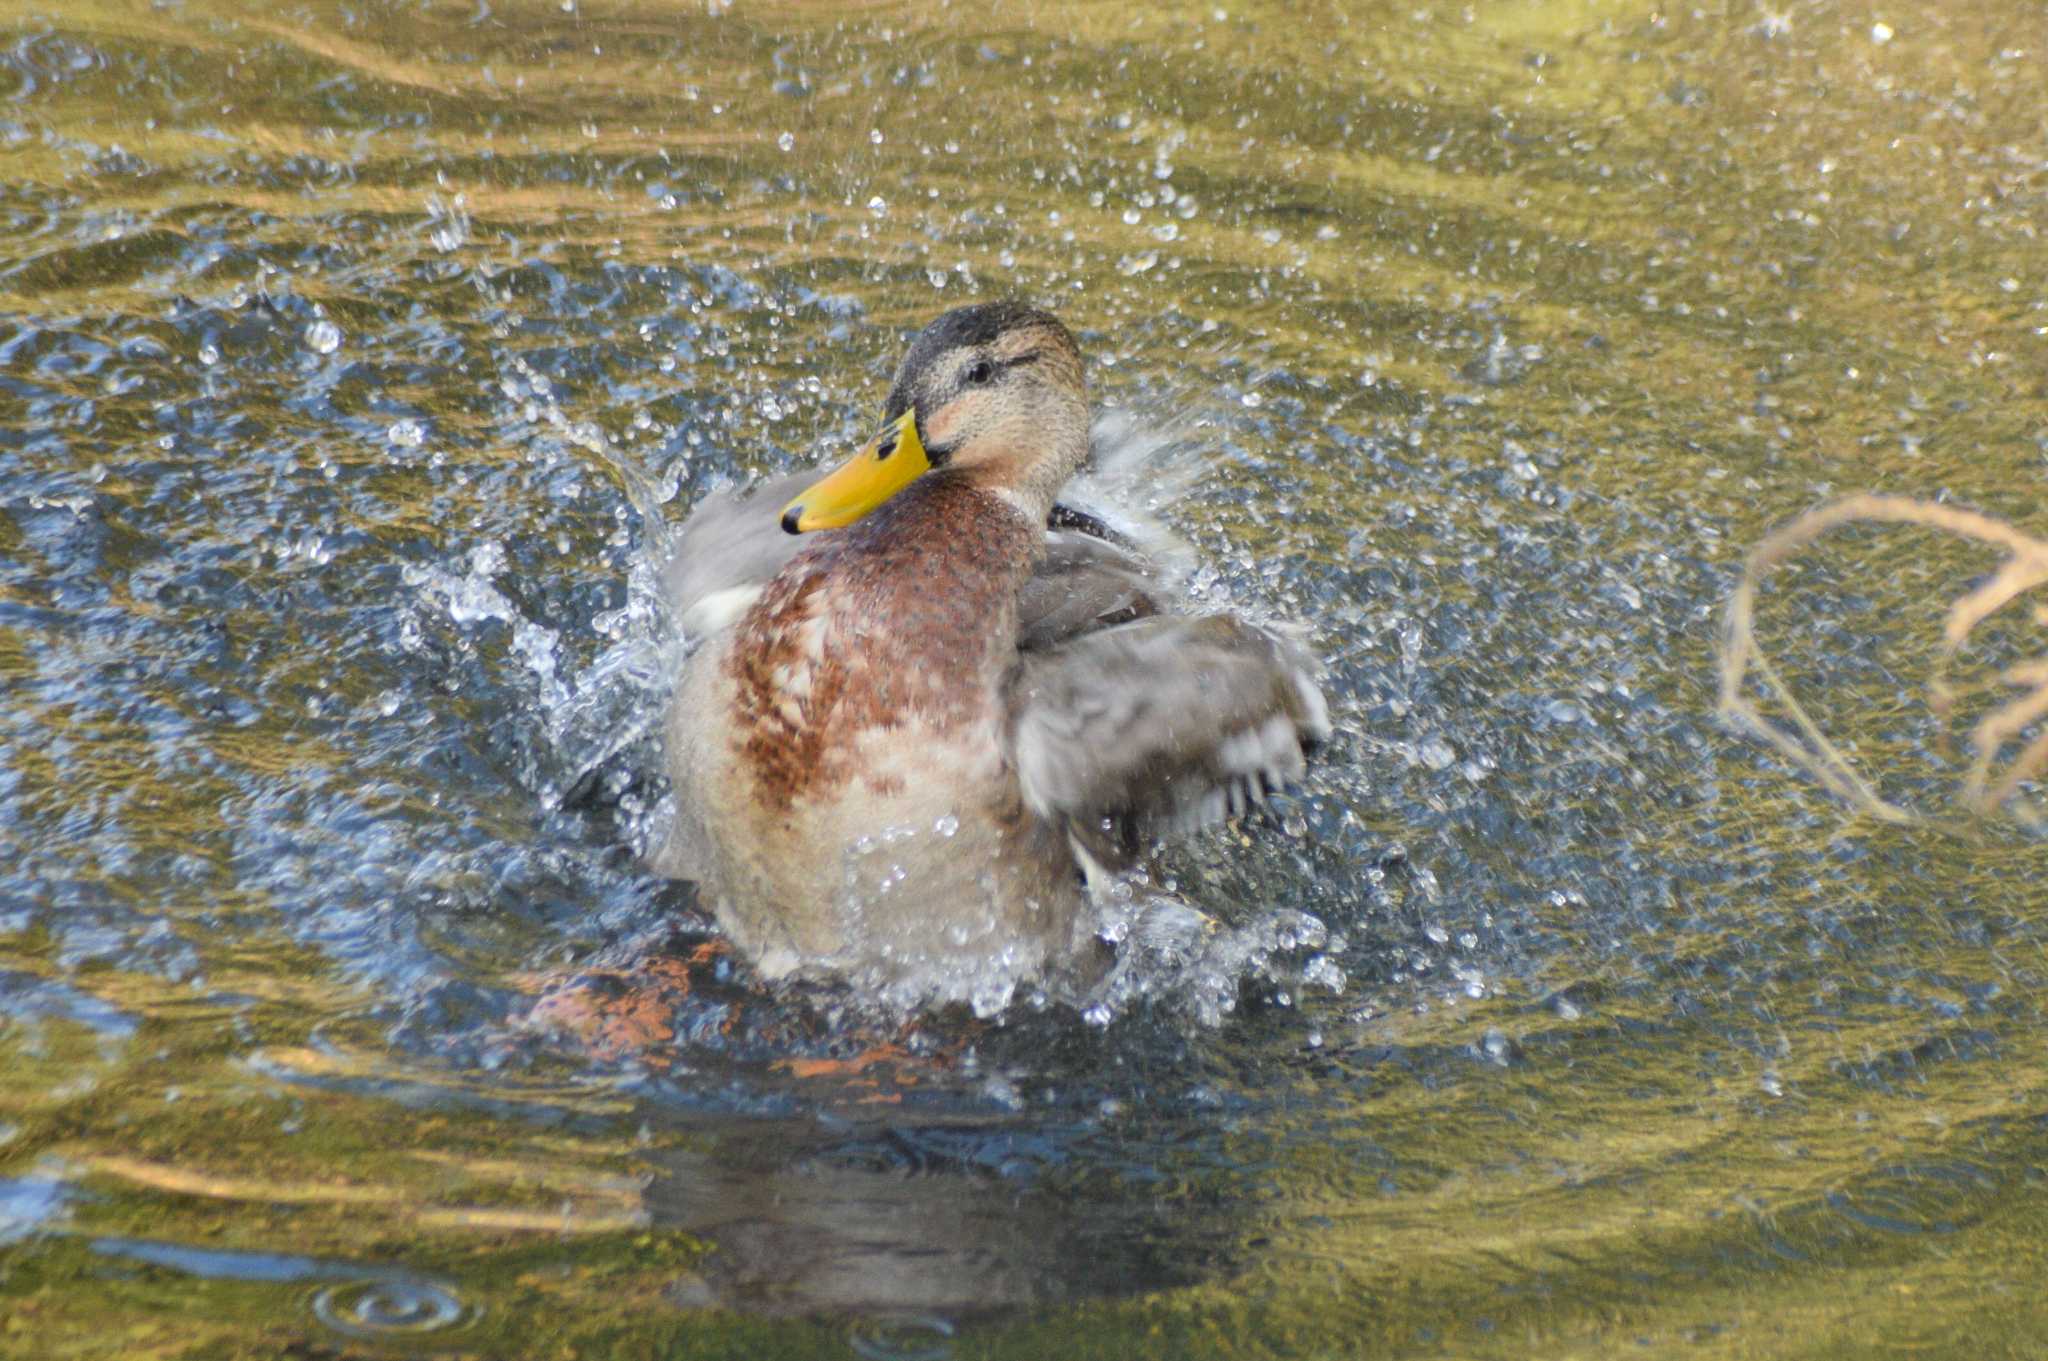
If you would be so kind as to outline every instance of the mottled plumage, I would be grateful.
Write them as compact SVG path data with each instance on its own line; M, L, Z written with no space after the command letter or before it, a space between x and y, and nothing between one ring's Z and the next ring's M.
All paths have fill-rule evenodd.
M656 867L698 881L724 927L767 975L827 971L917 1001L957 997L993 1007L1027 978L1078 989L1103 962L1087 876L1110 872L1153 834L1189 830L1240 812L1304 770L1305 750L1329 733L1314 660L1293 635L1224 616L1172 616L1147 556L1052 499L1088 455L1087 413L1078 351L1050 315L1008 303L949 312L913 343L888 398L892 427L930 468L887 464L895 436L886 433L863 451L868 477L913 478L845 527L792 537L777 527L848 495L843 471L829 496L792 478L703 502L685 525L668 577L672 603L694 646L679 678L666 734L679 815Z

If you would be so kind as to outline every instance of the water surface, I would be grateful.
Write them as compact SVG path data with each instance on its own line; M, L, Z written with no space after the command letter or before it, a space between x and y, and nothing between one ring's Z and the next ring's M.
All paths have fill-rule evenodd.
M1953 831L1872 824L1713 720L1715 624L1748 545L1780 519L1851 487L1945 497L2045 529L2043 16L1987 1L1893 15L1830 2L1669 10L1646 5L838 7L802 4L72 3L9 7L0 53L0 1350L26 1355L1087 1356L2037 1354L2048 1212L2043 845L2004 820ZM640 869L668 630L640 587L670 525L710 489L815 462L871 429L904 338L946 306L1010 294L1056 307L1083 340L1098 402L1214 458L1165 515L1203 554L1196 601L1314 622L1341 730L1310 784L1268 818L1173 852L1180 890L1237 925L1315 917L1325 966L1303 986L1298 941L1211 1026L1168 998L1095 1022L1056 1009L886 1025L830 996L764 996L678 887ZM1789 675L1890 796L1946 809L1963 767L1919 689L1945 605L1990 559L1898 528L1837 535L1767 590L1761 622ZM2038 626L2015 617L1991 644L2023 649Z

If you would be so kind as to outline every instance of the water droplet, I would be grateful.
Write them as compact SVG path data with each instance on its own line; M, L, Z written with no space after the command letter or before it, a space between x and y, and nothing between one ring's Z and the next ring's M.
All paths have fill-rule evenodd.
M884 134L878 129L871 129L869 136L870 143L878 146L884 143Z
M939 818L934 825L934 830L943 837L952 837L958 832L959 822L956 816L949 814Z
M202 344L198 352L197 357L201 365L210 367L219 361L220 353L217 347L210 341Z
M337 324L325 319L319 319L306 326L304 337L306 345L317 354L326 355L334 353L342 343L343 335Z
M430 196L426 205L429 221L434 224L429 234L429 240L436 250L445 254L457 250L469 240L471 220L466 210L464 195L456 194L452 201L445 201L437 195Z
M1301 980L1304 986L1320 988L1332 994L1342 995L1348 982L1347 976L1342 968L1326 955L1317 954L1302 969Z
M868 200L867 208L874 217L879 218L886 216L888 209L887 201L880 195L875 195Z

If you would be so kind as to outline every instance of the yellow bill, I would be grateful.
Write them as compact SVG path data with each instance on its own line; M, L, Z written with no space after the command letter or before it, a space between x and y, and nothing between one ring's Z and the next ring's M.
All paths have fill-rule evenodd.
M790 534L850 525L880 506L932 466L919 437L913 409L885 426L879 434L839 468L811 486L782 509L780 524Z

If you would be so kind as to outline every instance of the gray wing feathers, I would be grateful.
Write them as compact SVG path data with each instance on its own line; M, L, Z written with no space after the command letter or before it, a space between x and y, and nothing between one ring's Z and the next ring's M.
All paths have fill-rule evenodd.
M1108 818L1129 831L1170 832L1210 825L1244 811L1305 771L1305 748L1329 737L1327 705L1316 680L1319 665L1294 636L1225 616L1149 618L1082 636L1041 655L1026 655L1011 692L1011 753L1028 806L1041 817L1068 816L1084 824Z
M716 492L702 500L685 521L665 571L664 586L677 623L687 638L697 639L721 630L737 620L763 588L806 543L803 538L783 532L777 519L781 506L801 492L811 476L802 474L774 478L740 492Z
M1026 651L1044 651L1094 629L1162 613L1153 592L1157 589L1156 571L1145 557L1104 539L1081 533L1055 530L1048 533L1046 555L1024 587L1019 600L1019 648Z

